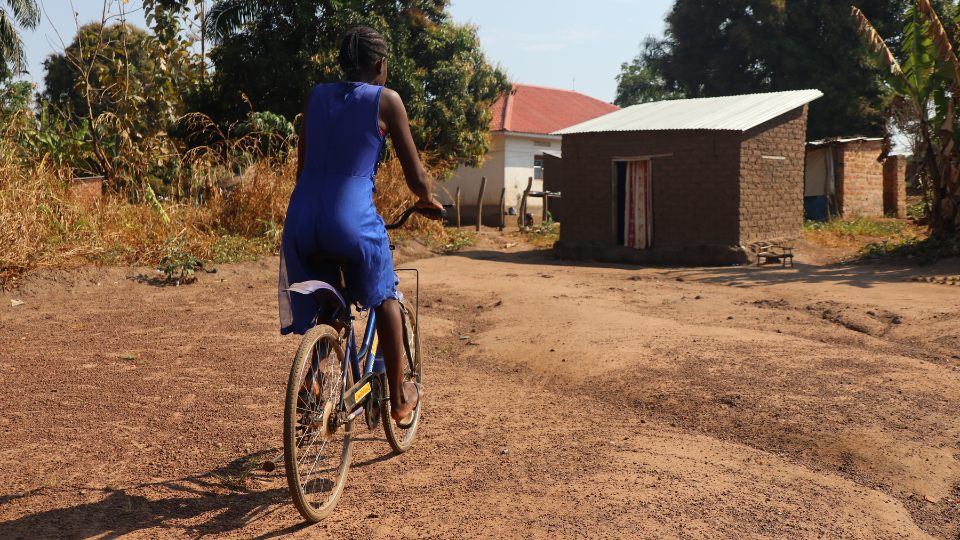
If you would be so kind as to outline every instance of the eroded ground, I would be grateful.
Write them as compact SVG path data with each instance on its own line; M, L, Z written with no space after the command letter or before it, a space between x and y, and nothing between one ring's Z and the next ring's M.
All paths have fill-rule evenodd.
M614 538L958 538L960 527L960 286L908 281L915 276L960 274L957 261L926 267L805 264L802 251L796 268L669 269L561 262L520 246L502 249L511 239L488 233L471 252L415 261L421 273L421 323L426 339L426 413L418 443L407 455L393 455L380 432L365 432L357 444L345 494L331 519L306 527L288 500L282 469L268 474L247 465L279 449L284 385L297 338L276 335L276 260L225 266L190 286L162 287L152 269L89 269L34 274L25 286L0 298L0 538L11 538Z

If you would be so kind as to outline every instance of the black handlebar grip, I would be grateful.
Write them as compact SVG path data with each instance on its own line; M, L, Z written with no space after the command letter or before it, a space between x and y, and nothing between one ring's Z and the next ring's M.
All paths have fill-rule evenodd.
M417 208L418 212L425 215L431 215L441 217L441 218L446 217L446 209L442 208L441 209L429 208Z

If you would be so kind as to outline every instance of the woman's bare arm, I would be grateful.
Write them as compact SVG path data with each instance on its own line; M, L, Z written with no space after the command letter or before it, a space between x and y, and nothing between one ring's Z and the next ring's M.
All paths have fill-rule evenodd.
M298 133L297 148L297 158L296 181L298 182L304 168L305 163L306 143L306 125L310 94L308 95L304 105L300 126Z
M408 117L403 103L399 95L395 91L385 88L381 92L380 109L380 118L381 126L392 139L395 152L401 164L408 187L420 200L418 206L442 207L432 198L432 180L420 161L410 130Z

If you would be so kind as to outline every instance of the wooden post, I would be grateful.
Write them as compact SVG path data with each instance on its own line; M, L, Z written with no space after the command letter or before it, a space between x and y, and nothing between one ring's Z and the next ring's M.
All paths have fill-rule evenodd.
M526 188L523 193L520 206L520 210L518 218L518 228L522 228L525 224L525 218L527 206L528 195L532 188L533 177L528 177L528 184Z
M545 189L543 192L542 225L543 224L547 223L548 217L548 201L549 197L547 192Z
M502 231L504 230L504 224L505 202L505 188L502 188L501 193L499 207L500 216L499 221L499 230Z
M461 229L460 206L460 189L459 185L456 190L455 200L454 202L456 217L456 225L457 229Z
M477 206L477 214L476 231L481 231L483 197L485 189L486 182L486 178L485 176L481 178L481 182L479 192Z

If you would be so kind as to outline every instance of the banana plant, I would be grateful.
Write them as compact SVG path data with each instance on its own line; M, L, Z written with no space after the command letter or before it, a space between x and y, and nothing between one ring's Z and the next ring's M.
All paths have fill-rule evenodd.
M922 184L930 203L927 209L931 224L935 229L960 235L960 151L960 134L955 113L960 103L960 63L956 54L957 43L955 34L946 30L928 0L916 0L915 5L908 10L902 49L904 54L903 61L899 63L864 14L857 7L852 8L851 15L856 21L861 40L872 62L880 69L882 78L891 90L911 103L916 110L921 126L923 179ZM959 15L950 29L955 30L960 19Z

